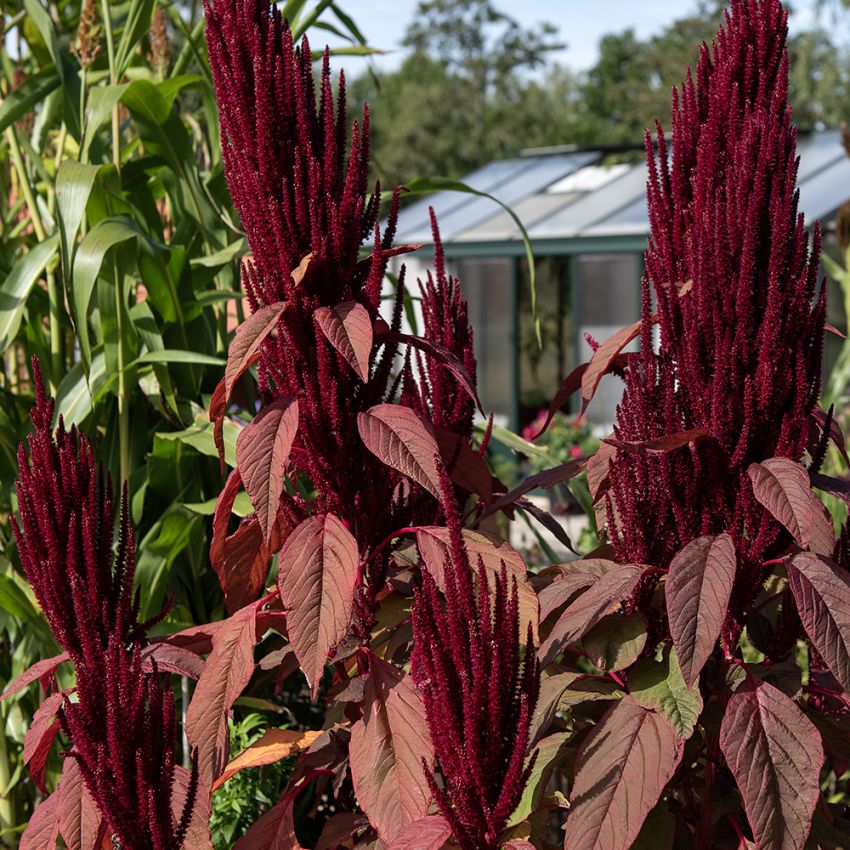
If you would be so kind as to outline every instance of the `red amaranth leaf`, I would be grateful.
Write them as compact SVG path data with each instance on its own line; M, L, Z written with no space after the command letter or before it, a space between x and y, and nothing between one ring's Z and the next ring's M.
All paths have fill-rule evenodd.
M435 498L440 499L440 485L435 459L439 454L439 448L430 425L409 407L392 404L380 404L358 414L358 429L365 446L382 462L405 475L430 492Z
M20 840L19 850L55 850L59 834L59 814L60 794L57 790L37 805Z
M494 578L500 575L503 563L509 574L516 578L520 621L520 634L524 637L530 624L535 644L538 640L539 610L537 595L528 580L526 567L521 555L507 543L499 538L468 529L463 529L462 533L466 550L473 570L477 572L480 562L491 573L490 584L492 588ZM423 527L417 530L417 545L425 565L440 590L445 591L444 567L450 555L450 531L445 527Z
M303 850L295 832L293 807L297 796L308 782L304 781L293 788L288 788L280 801L258 819L234 845L232 850Z
M201 785L195 797L194 806L191 814L186 836L181 850L214 850L210 831L211 805L210 795L205 786ZM189 770L180 765L176 765L172 787L172 798L171 802L172 812L176 822L182 817L185 806L191 775Z
M214 427L214 441L219 457L221 474L225 472L225 449L223 429L227 403L225 378L222 378L216 386L210 398L209 409L209 418Z
M594 352L581 377L582 405L582 411L584 411L594 396L603 376L609 371L622 350L640 334L642 322L638 321L624 327L600 345L598 349Z
M229 347L225 374L224 405L229 400L236 382L254 363L262 342L277 328L278 322L287 305L283 301L261 308L238 326Z
M684 743L662 715L640 706L627 695L610 709L589 734L577 755L575 780L571 795L571 805L566 827L564 850L627 850L636 838L646 817L656 804L666 784L672 777L681 759Z
M691 541L672 560L665 584L665 595L671 633L685 681L690 688L697 679L702 668L713 650L722 629L736 573L737 558L734 542L726 532L718 536L707 536Z
M829 559L812 553L798 553L788 564L789 584L804 628L812 643L846 692L850 693L850 583L846 572Z
M302 667L315 699L328 655L346 636L350 624L359 566L359 556L357 542L345 526L332 514L311 516L298 525L288 537L279 555L278 585L287 616L289 640Z
M389 845L388 850L440 850L451 836L451 829L445 818L440 815L428 815L408 825Z
M57 789L59 797L58 811L59 831L69 850L91 850L100 846L98 838L103 836L103 818L85 783L82 773L76 760L70 758L65 760L61 781Z
M760 850L802 850L806 843L814 810L820 793L819 776L824 757L817 729L793 701L779 690L764 682L750 680L730 698L721 726L720 747L740 789L748 819Z
M64 652L59 655L37 661L23 672L14 680L10 683L0 696L1 701L19 692L32 683L40 679L44 680L52 675L59 665L69 660L69 654Z
M609 469L611 461L617 454L617 449L606 440L604 440L597 451L588 459L587 466L588 488L594 504L607 492L609 485Z
M642 454L664 454L683 447L691 443L708 436L707 428L700 427L638 442L626 442L612 437L606 438L605 442L618 449L625 451Z
M272 535L284 486L285 466L299 425L299 410L297 398L279 398L263 409L238 435L236 446L236 456L238 469L254 508L263 534L263 542L268 543Z
M55 715L65 699L65 693L53 693L39 707L34 714L29 728L24 738L23 753L24 764L29 766L30 773L35 784L44 794L48 793L44 780L47 758L53 743L60 730L60 724Z
M185 648L168 644L163 642L153 642L142 651L143 670L152 674L154 662L158 671L165 672L187 677L197 681L202 673L204 666L204 661L199 655Z
M581 388L584 374L588 367L589 363L583 363L573 369L569 375L563 380L549 406L546 418L536 433L531 436L531 441L536 440L546 431L555 415L572 395Z
M805 548L809 545L813 528L814 517L812 500L816 498L812 493L807 470L795 461L785 458L771 458L760 463L751 464L748 470L756 499L790 532L800 546Z
M256 640L256 605L250 605L237 612L226 621L213 637L213 648L207 660L188 709L186 721L186 734L191 745L198 749L200 780L208 787L223 770L229 754L227 718L230 709L250 680L254 669L253 650Z
M427 814L431 797L425 773L433 769L434 756L425 709L420 695L410 678L393 666L374 656L370 656L370 670L365 689L362 718L352 725L349 750L352 780L358 802L383 842L390 843L409 825Z
M444 428L436 428L436 437L442 458L452 482L458 486L481 497L485 503L491 499L493 488L493 477L484 457L472 448L468 439Z
M621 566L616 562L601 558L587 558L548 568L545 573L555 573L553 580L539 591L540 615L543 621L558 608L567 603L574 595L592 585L604 574Z
M618 567L604 573L595 580L592 585L565 609L542 644L538 652L542 668L551 662L560 651L583 636L606 615L616 609L620 602L631 594L644 569L642 565L618 565Z
M450 371L460 387L465 391L480 412L484 416L484 411L475 388L475 382L469 375L463 364L452 351L428 338L402 333L391 330L386 330L379 335L378 341L409 345L421 351L428 356Z
M523 481L507 493L492 502L482 514L481 519L499 511L515 506L525 495L536 489L550 489L579 475L586 467L587 461L583 459L570 461L534 474Z
M357 376L365 383L369 380L370 357L373 345L373 330L372 321L366 308L356 301L349 301L333 307L318 307L314 313L314 317L323 334L334 348L343 356Z

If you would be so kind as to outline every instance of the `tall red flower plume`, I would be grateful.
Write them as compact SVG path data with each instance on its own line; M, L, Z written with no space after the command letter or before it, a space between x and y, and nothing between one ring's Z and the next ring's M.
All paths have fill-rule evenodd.
M647 132L648 194L651 229L643 288L642 348L625 370L625 392L616 416L615 437L630 443L703 427L709 436L658 458L620 450L610 465L609 532L619 560L667 566L679 548L698 536L729 531L739 552L739 576L732 606L741 611L761 585L762 563L773 547L787 544L787 533L756 500L747 474L749 464L777 456L801 460L807 443L809 418L819 395L826 295L818 286L820 236L817 226L811 241L798 208L796 134L788 102L787 13L778 0L734 0L712 47L703 46L696 70L673 96L672 164L660 125L657 130L658 157ZM657 347L653 345L653 313L658 317Z
M63 703L58 715L73 747L68 756L77 760L88 789L122 850L178 850L182 846L197 792L197 772L194 768L182 816L175 821L171 806L175 767L176 726L173 695L156 674L142 670L141 650L146 641L146 624L138 624L138 595L133 599L134 545L125 496L120 514L117 549L114 554L114 509L111 486L101 466L95 463L92 445L74 428L67 432L61 420L53 433L54 402L47 397L38 365L33 361L37 400L31 415L35 430L28 438L29 454L20 446L17 492L21 521L12 520L22 564L56 639L70 655L77 677L76 698Z
M366 567L357 602L355 628L363 637L369 633L375 597L385 583L389 551L374 552L395 529L439 521L440 509L430 493L378 459L359 436L358 417L380 403L401 402L428 421L469 440L474 408L457 380L459 370L474 380L475 366L466 308L455 281L447 276L438 246L437 273L424 283L422 307L429 350L412 349L410 338L401 333L405 279L402 271L387 320L381 319L382 289L389 258L410 248L392 248L398 204L397 192L382 233L379 222L380 186L368 186L369 140L368 112L347 132L344 77L333 86L327 52L316 87L309 44L294 45L288 26L266 0L220 0L206 5L207 39L219 106L226 177L253 255L243 268L244 283L254 311L276 304L282 306L275 333L266 337L259 349L259 381L264 404L289 398L298 400L298 425L287 460L289 480L308 479L313 495L308 502L296 491L283 491L276 516L280 533L268 543L273 551L289 531L311 514L332 513L355 535ZM248 517L244 529L257 521Z
M431 791L462 850L492 850L520 798L534 761L525 764L530 722L537 701L540 671L530 631L523 645L520 627L516 580L509 577L505 567L491 585L483 565L477 570L475 581L461 532L461 518L448 481L443 473L442 482L450 539L450 553L444 566L445 604L431 575L424 570L413 608L414 648L412 663L413 677L423 697L437 760L436 775L428 774Z

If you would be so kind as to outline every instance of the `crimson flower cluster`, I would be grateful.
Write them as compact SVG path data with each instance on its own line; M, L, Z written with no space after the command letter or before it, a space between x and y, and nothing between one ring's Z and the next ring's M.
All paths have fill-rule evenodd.
M498 846L499 837L519 801L534 762L534 756L526 763L530 723L538 697L540 671L530 629L524 644L521 635L516 581L503 565L501 573L489 580L483 563L474 573L462 537L461 517L449 483L443 474L442 487L446 504L446 523L450 533L449 555L444 566L445 605L431 576L424 570L413 608L414 646L411 671L423 697L437 760L436 774L428 774L430 789L462 850L492 850Z
M698 536L730 531L739 553L738 579L731 606L740 613L760 587L764 561L774 547L788 544L788 534L755 499L747 473L749 465L775 456L801 460L807 445L809 421L819 395L826 295L818 286L820 235L816 227L810 240L798 208L796 134L788 102L787 13L778 0L734 0L712 47L703 45L697 67L673 98L672 164L660 124L657 129L657 158L650 133L646 138L649 173L648 196L651 230L643 285L642 348L625 370L625 393L617 413L615 435L622 441L637 443L701 427L707 436L662 457L620 450L610 464L609 530L619 560L665 566L682 546ZM655 321L658 325L658 347L652 345Z
M17 494L21 521L12 522L23 568L56 638L72 660L77 678L75 701L65 699L58 716L73 746L68 756L77 760L88 789L122 850L178 850L183 844L196 793L197 777L194 773L183 813L176 821L171 809L175 764L175 712L172 691L163 687L154 665L152 674L143 670L141 653L148 624L138 623L138 595L133 592L135 562L134 539L128 516L126 495L122 502L116 551L112 487L95 458L90 442L74 428L66 430L61 419L53 434L54 403L46 394L38 364L33 360L37 400L31 416L35 431L28 437L29 457L23 445L19 448Z
M283 494L278 515L279 545L293 527L312 513L333 513L355 534L367 569L357 602L356 628L364 638L370 629L375 598L385 582L389 553L378 548L395 529L438 521L441 510L431 495L379 461L358 437L358 414L393 399L413 409L437 427L468 438L474 411L444 357L456 358L474 382L475 365L466 307L455 281L447 276L439 249L436 274L423 283L424 336L430 347L412 352L401 329L405 288L402 271L388 322L381 318L382 285L390 257L410 248L392 248L398 205L397 191L382 233L379 220L380 187L369 190L369 123L366 109L348 139L344 76L333 87L327 53L317 86L308 41L295 46L288 26L265 0L223 0L206 6L207 39L219 106L226 178L253 255L244 266L244 283L253 310L285 302L276 333L264 340L259 353L260 390L265 404L284 398L298 398L299 424L287 466L293 480L304 475L313 490L309 500L290 490ZM367 374L358 374L328 339L314 316L317 308L364 307L372 326L373 342ZM257 521L251 516L242 523L247 528Z

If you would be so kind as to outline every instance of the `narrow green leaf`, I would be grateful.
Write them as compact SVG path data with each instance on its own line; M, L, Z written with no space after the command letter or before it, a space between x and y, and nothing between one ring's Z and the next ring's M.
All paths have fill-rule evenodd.
M514 826L525 820L536 811L544 797L553 770L569 756L569 743L572 736L569 732L558 732L541 740L535 747L535 762L526 784L520 801L508 820L507 827Z
M225 365L225 359L196 352L178 349L165 349L146 352L135 360L136 365L154 363L178 363L221 366Z
M85 213L87 204L100 166L65 159L60 165L57 173L55 187L60 229L63 269L67 280L70 275L74 243Z
M87 234L78 248L73 266L73 289L71 301L82 358L86 365L91 359L91 348L88 325L88 313L93 291L105 257L109 250L115 246L143 235L134 221L127 218L109 218L101 221Z
M130 0L126 20L120 41L118 45L115 57L116 77L120 78L125 71L131 59L136 45L149 30L154 9L154 0Z
M66 425L81 424L93 410L93 396L98 397L118 379L116 375L107 376L105 355L101 348L93 353L88 379L82 363L77 363L66 375L60 384L57 394L54 420L58 422L58 416L62 416Z
M235 258L248 252L247 239L243 238L214 253L194 258L189 262L192 268L200 267L211 268L218 268L224 266Z
M60 76L53 70L46 70L28 79L18 88L9 93L4 99L0 109L0 132L4 131L60 85Z
M33 287L52 258L57 248L59 240L59 234L55 234L30 250L17 261L6 278L0 286L0 353L4 352L14 340L19 330L26 302Z
M98 131L108 119L114 106L120 101L121 97L130 84L120 84L122 85L97 86L90 89L86 106L86 123L81 156L82 161L88 159L91 145Z

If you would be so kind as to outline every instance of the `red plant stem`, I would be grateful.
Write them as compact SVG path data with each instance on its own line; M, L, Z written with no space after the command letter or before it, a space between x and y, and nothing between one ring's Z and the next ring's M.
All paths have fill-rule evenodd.
M708 743L708 753L706 763L705 779L701 811L696 840L696 850L710 850L711 838L711 792L715 776L715 767L719 753L719 744L717 736L710 736Z
M370 562L394 539L404 534L414 534L421 530L421 526L415 526L411 527L405 527L394 531L385 537L377 547L372 552L367 559L366 563Z
M608 675L622 688L626 688L625 682L620 675L613 671L609 671Z
M736 819L732 815L727 815L727 819L733 828L739 840L738 848L742 847L746 848L748 841Z
M807 685L802 688L807 693L816 694L834 699L850 707L850 698L841 693L817 686Z

